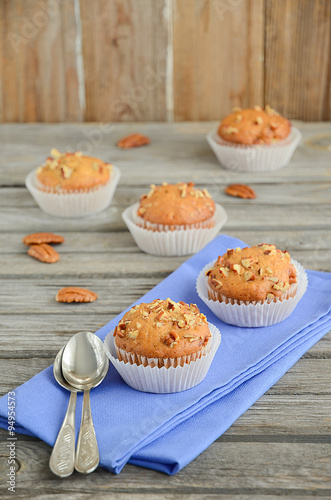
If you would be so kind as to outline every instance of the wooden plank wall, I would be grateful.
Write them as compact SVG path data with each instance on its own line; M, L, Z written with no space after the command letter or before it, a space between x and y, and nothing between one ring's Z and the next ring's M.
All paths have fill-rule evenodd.
M268 103L290 118L319 121L331 119L331 0L0 0L0 122L149 121L218 120L234 106L248 106Z

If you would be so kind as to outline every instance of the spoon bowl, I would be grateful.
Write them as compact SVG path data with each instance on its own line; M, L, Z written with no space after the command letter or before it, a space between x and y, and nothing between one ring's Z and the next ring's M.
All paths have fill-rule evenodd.
M65 347L62 356L62 371L64 378L70 385L78 390L88 390L95 387L101 383L108 371L109 367L109 360L105 353L102 341L94 334L90 332L79 332L71 338Z
M70 385L66 380L63 375L62 370L62 359L63 353L65 346L63 346L57 354L57 355L54 361L53 368L53 373L56 380L62 387L72 392L79 392L80 390Z

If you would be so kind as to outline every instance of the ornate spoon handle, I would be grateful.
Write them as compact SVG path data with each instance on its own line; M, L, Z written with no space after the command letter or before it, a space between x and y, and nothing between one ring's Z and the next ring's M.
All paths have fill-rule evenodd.
M79 472L87 474L93 472L98 467L99 461L99 451L92 419L90 400L90 393L89 389L84 391L81 425L78 438L75 462L75 469Z
M67 410L64 420L59 432L50 457L49 466L52 472L59 477L66 477L72 474L74 469L75 451L75 413L77 397L77 393L73 391L71 393Z

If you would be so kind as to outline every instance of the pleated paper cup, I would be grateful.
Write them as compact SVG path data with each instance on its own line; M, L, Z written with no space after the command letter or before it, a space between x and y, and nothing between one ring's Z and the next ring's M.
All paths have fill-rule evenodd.
M212 337L200 354L196 356L192 356L162 360L163 366L159 367L159 362L158 358L135 357L132 353L122 353L123 350L119 350L122 359L120 360L116 349L114 337L112 331L107 335L104 341L104 349L110 361L126 383L131 387L139 391L155 393L171 393L183 391L192 388L200 383L206 376L216 352L221 342L221 335L218 329L213 325L208 323ZM141 364L136 364L137 360Z
M291 262L295 267L297 271L297 287L290 288L288 294L281 298L274 300L268 299L264 301L256 301L251 303L229 299L220 302L215 295L214 300L208 297L208 277L204 274L214 265L215 260L206 265L200 273L197 280L196 287L199 296L216 316L226 323L237 326L244 327L257 327L270 326L279 323L289 317L307 289L308 283L308 277L302 265L292 259Z
M196 253L201 249L216 236L227 220L227 215L223 207L219 204L215 204L215 213L212 218L198 225L178 226L172 226L172 227L146 223L143 228L140 221L141 218L136 215L139 206L139 202L127 208L122 214L122 217L137 245L144 252L155 255L164 256L181 256Z
M267 145L244 145L236 144L226 141L219 136L216 128L207 135L207 141L211 147L221 165L227 169L234 171L254 172L255 171L270 171L279 169L285 167L289 162L296 148L300 142L302 136L300 131L296 128L292 127L289 136L283 140L273 144Z
M110 205L120 177L120 172L118 168L113 165L110 179L107 184L93 188L87 191L77 191L63 193L57 192L50 192L39 189L37 183L36 170L30 172L26 179L26 186L29 191L42 211L49 215L62 218L79 217L83 217L95 214L104 210Z

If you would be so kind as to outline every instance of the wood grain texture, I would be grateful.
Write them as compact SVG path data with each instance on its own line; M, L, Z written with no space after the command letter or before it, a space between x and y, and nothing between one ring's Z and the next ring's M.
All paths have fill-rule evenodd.
M221 119L234 106L249 106L269 103L290 119L327 120L331 118L331 0L93 0L1 0L0 5L0 122L120 121L203 120Z
M206 140L206 134L215 128L216 122L188 122L180 124L150 123L139 124L139 129L152 139L148 146L126 151L116 147L117 141L122 137L137 130L137 124L118 123L104 129L101 124L55 124L51 125L37 124L1 124L1 146L2 160L0 164L0 186L9 187L23 187L27 174L42 164L54 146L61 150L78 150L81 146L87 154L95 155L120 167L122 175L119 186L133 186L141 188L141 193L152 183L193 181L200 185L205 184L221 190L227 184L237 182L262 186L269 184L312 184L330 182L331 174L330 151L320 151L316 155L316 150L307 146L306 142L312 138L324 134L331 135L331 125L327 122L313 123L293 122L299 128L303 137L288 166L280 170L257 174L252 177L251 173L227 171L221 167ZM7 168L10 161L11 174L9 178Z
M233 106L245 107L263 103L263 99L264 5L263 0L229 2L221 0L174 0L174 73L175 121L219 119L231 111Z
M309 455L303 463L308 447L306 443L271 443L233 442L221 442L217 441L210 446L207 453L203 453L193 462L187 466L184 473L170 477L151 470L144 470L128 465L118 476L112 475L110 481L108 472L101 469L96 473L85 476L75 473L66 481L58 481L47 468L51 448L44 443L37 443L30 440L23 440L19 443L21 451L19 462L20 469L17 474L17 492L30 498L39 498L42 494L47 498L51 498L52 493L61 493L67 497L66 492L72 495L90 494L90 499L96 495L130 494L134 498L150 499L157 494L163 497L176 498L176 494L184 498L219 498L228 495L232 498L242 499L241 495L249 494L254 499L260 494L269 499L269 492L281 496L301 495L301 498L308 498L312 490L315 497L320 495L325 497L331 493L331 487L329 457L329 443L321 444L309 443ZM1 442L0 449L4 454L6 442ZM2 482L0 492L5 493L5 487ZM41 470L43 481L40 482ZM277 485L272 492L272 485Z
M290 119L299 117L304 120L323 120L330 119L331 99L331 0L326 0L266 0L265 51L265 100Z
M81 0L81 4L86 97L86 121L127 121L166 120L166 61L168 38L168 21L165 0L130 0L100 1Z
M2 121L9 122L36 122L77 121L81 120L83 115L79 105L75 47L75 27L74 0L63 2L54 1L49 5L46 1L28 0L5 0L0 3L0 32L1 36L0 49L0 72L2 112Z
M176 269L187 257L162 258L145 254L137 248L121 217L124 208L137 200L152 182L194 180L199 187L208 186L214 198L226 208L229 218L223 232L251 244L268 241L288 250L305 267L330 272L331 186L330 153L309 148L304 141L318 134L331 132L331 123L298 123L304 138L287 168L269 173L230 173L220 167L206 142L205 135L216 123L139 124L140 131L153 139L149 147L124 152L116 148L117 139L134 130L137 123L115 125L93 142L99 124L1 125L2 151L0 171L0 394L13 389L51 364L58 350L79 330L97 331ZM272 500L284 496L295 500L331 497L330 466L331 420L330 362L331 358L331 332L329 332L221 436L204 452L172 478L154 471L128 465L116 476L100 468L91 475L74 474L67 480L60 480L50 473L48 464L51 448L41 440L17 434L17 497L38 500L101 498L155 500L159 498L198 500ZM61 149L78 144L84 140L92 153L117 165L121 171L121 179L110 207L103 213L84 219L61 220L42 214L23 184L27 173L43 161L54 143ZM38 231L51 231L65 236L65 243L56 246L61 261L52 265L42 264L29 257L22 241L23 235ZM90 289L98 293L98 300L90 304L60 304L54 300L59 288L71 285ZM225 184L236 181L250 184L258 192L256 200L242 200L225 196ZM8 473L7 433L0 428L0 477ZM4 481L0 483L0 496L12 498Z

